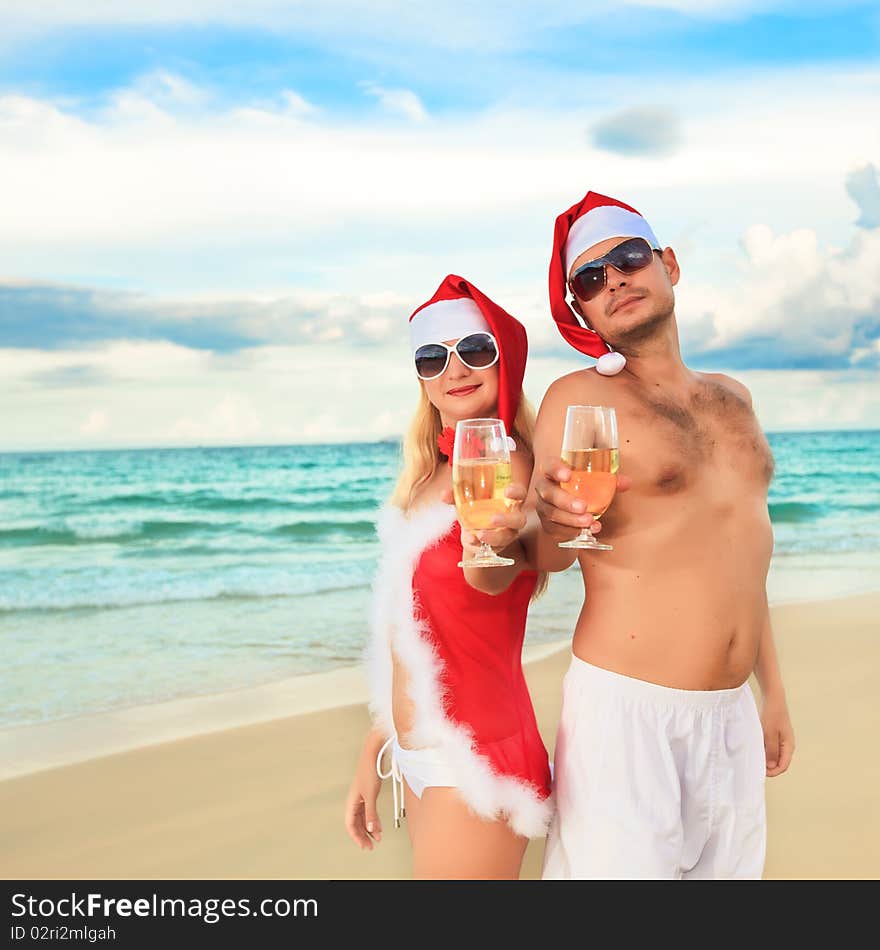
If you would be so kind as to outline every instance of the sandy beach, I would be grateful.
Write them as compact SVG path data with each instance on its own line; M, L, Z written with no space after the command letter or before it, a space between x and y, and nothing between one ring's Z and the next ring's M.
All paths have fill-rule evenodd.
M327 679L301 685L301 696L291 697L291 684L204 700L166 704L162 710L133 710L85 723L78 720L3 733L0 743L4 780L0 782L0 875L4 878L351 878L408 878L410 858L407 832L393 830L390 789L380 799L385 836L373 853L357 851L343 830L341 806L368 720L360 672L339 671L332 689ZM787 774L767 782L769 835L765 878L874 878L880 875L880 763L872 753L880 720L878 694L880 593L816 603L773 607L773 622L797 738L794 764ZM551 751L559 710L560 682L568 663L567 649L539 650L526 669L542 732ZM540 876L543 841L529 845L523 872L525 879ZM277 716L292 703L298 714ZM153 745L141 745L151 729Z

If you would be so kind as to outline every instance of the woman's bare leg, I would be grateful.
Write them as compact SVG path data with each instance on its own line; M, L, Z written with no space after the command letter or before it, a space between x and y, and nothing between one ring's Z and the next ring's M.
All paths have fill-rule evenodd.
M413 878L418 879L518 879L528 840L515 834L506 822L484 820L476 816L462 800L456 789L441 787L431 787L424 790L421 801L417 799L416 822L409 827L413 848ZM407 818L411 814L407 803Z
M412 846L415 847L415 838L420 821L421 802L411 789L405 778L403 783L404 793L404 804L406 813L405 822Z

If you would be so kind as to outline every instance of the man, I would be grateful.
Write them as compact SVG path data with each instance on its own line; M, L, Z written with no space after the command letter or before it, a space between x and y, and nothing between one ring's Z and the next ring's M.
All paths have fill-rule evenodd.
M576 371L551 384L540 408L534 442L536 464L529 492L538 516L520 538L533 564L560 571L578 559L587 595L574 632L572 663L565 680L555 762L557 812L545 849L544 878L760 878L765 854L764 777L782 774L790 764L794 741L770 625L765 585L773 543L766 498L774 462L744 386L728 376L695 372L684 365L680 354L674 292L681 271L672 248L661 249L646 220L628 205L592 192L557 219L551 276L551 306L561 334L580 351L602 356L597 367ZM628 476L628 490L618 495L602 519L602 537L614 550L576 551L557 547L593 521L581 502L561 487L571 475L560 459L566 409L570 404L614 407L618 423L621 472ZM760 718L746 679L754 671L761 690ZM566 301L566 285L572 291L574 316Z

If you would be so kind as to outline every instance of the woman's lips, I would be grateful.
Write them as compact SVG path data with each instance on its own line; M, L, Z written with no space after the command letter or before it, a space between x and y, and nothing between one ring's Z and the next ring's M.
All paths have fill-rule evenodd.
M468 395L476 390L480 386L478 384L447 391L447 395L454 396L463 396Z

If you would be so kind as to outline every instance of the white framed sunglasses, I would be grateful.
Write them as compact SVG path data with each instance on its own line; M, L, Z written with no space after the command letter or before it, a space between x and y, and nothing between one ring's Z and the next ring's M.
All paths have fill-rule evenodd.
M462 337L453 345L442 343L434 343L424 344L415 351L414 358L416 371L419 378L426 381L434 379L443 374L448 366L450 355L454 351L465 366L475 370L489 368L499 360L499 352L496 340L492 334L483 332L475 332Z

